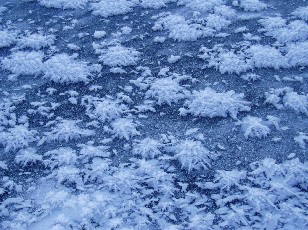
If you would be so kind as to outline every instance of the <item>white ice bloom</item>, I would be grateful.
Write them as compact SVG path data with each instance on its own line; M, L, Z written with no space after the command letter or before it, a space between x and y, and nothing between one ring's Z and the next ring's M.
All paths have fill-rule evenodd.
M166 37L157 36L153 39L154 43L161 43L165 42L166 38Z
M15 110L15 107L10 103L0 103L0 131L2 130L2 126L8 126L13 127L16 125L17 119L16 115L13 111Z
M104 180L106 172L110 170L111 168L112 161L110 159L106 158L100 158L97 157L93 158L92 162L90 165L89 169L86 173L83 180L98 183L96 182L101 182Z
M307 148L306 147L306 143L308 143L308 134L303 132L299 132L298 135L299 136L294 137L294 141L303 149Z
M46 7L54 8L71 9L83 8L88 2L88 0L38 0L40 4Z
M93 130L80 128L78 125L81 121L82 120L71 120L61 119L58 121L56 121L56 123L52 128L50 132L45 132L45 135L42 141L42 142L47 141L49 142L54 141L63 141L68 142L72 140L76 140L81 138L82 137L87 137L92 136L96 133Z
M101 68L99 65L89 65L89 63L77 60L72 56L65 54L57 54L48 59L44 64L44 77L49 79L52 81L59 83L69 83L84 82L88 82L90 77L95 73L99 72Z
M100 0L97 2L92 4L92 6L93 14L99 16L103 17L107 17L115 15L120 15L128 13L132 11L136 6L140 6L144 8L149 8L158 9L166 6L166 4L170 2L174 2L174 0Z
M298 113L302 113L308 115L308 95L302 94L303 95L296 93L298 92L294 92L292 88L286 87L284 88L271 89L270 92L266 92L265 95L265 99L266 97L265 103L274 105L277 109L281 109L284 108L293 110Z
M54 170L50 176L51 178L55 178L57 181L58 185L63 184L71 185L76 186L78 187L83 185L83 182L81 176L79 175L80 171L77 167L69 165L67 166L63 166L56 170Z
M127 72L124 68L120 67L111 67L110 70L111 73L118 74L127 74Z
M291 21L287 24L286 20L280 17L268 17L266 18L258 20L260 24L264 27L265 35L270 36L276 39L278 43L287 44L291 42L304 41L308 38L308 24L301 20L297 20Z
M168 60L168 63L172 64L177 62L177 61L181 59L181 56L173 55L172 55L168 58L167 62Z
M172 76L161 78L155 78L150 85L149 89L146 91L145 96L146 99L155 99L158 105L166 104L171 105L172 103L176 103L180 100L186 98L189 94L185 87L181 85L181 82L190 78L187 76L174 75Z
M184 5L189 8L193 10L200 11L202 11L207 12L212 10L215 6L218 6L225 5L223 4L227 1L223 0L206 0L208 1L200 0L178 0L178 5Z
M59 107L59 103L50 103L50 105L45 101L43 102L31 102L30 104L31 106L32 107L27 110L27 113L31 115L35 114L39 114L48 118L49 118L53 117L55 109Z
M104 37L104 35L105 37L107 33L104 31L95 31L93 35L93 37L99 39Z
M128 26L125 26L121 28L121 34L126 35L127 35L131 34L132 30L132 28Z
M68 165L75 165L77 161L77 156L76 151L68 147L64 148L65 147L60 147L60 148L49 151L45 153L44 154L45 157L49 157L45 160L44 159L44 164L50 168L51 169L53 169L57 167Z
M103 62L104 65L107 65L111 67L124 66L136 65L140 58L141 53L135 49L133 48L129 48L119 45L114 45L116 46L111 46L106 49L101 50L99 51L101 55L99 56L99 60Z
M260 80L261 76L257 74L253 73L248 73L243 75L242 74L241 78L246 81L250 82L254 82L255 81Z
M285 88L270 89L270 92L266 92L265 95L265 102L263 103L270 104L274 105L277 109L281 109L284 106L282 102L283 97L286 93L293 92L293 89L288 87L283 87Z
M154 139L150 138L144 138L146 139L138 140L136 141L133 146L133 154L136 155L140 156L143 158L149 158L151 159L162 154L161 150L159 149L164 146L158 141Z
M303 20L308 21L308 6L304 7L306 6L302 7L299 7L292 12L292 15Z
M44 55L42 52L32 51L18 51L13 53L9 56L2 59L1 63L1 67L4 69L9 71L13 74L18 75L16 76L23 75L37 75L41 74L44 68L43 62Z
M256 68L273 68L277 69L288 66L288 61L286 57L282 55L282 53L277 49L273 47L261 45L253 45L246 51L249 53L251 60Z
M176 41L195 41L200 37L212 35L213 31L212 29L208 28L206 28L198 24L194 23L189 24L188 22L181 24L175 24L168 28L170 30L169 34L169 38L171 38L175 40Z
M267 8L267 4L266 4L259 0L240 0L240 5L238 5L246 11L261 11Z
M0 132L0 144L5 147L5 151L7 152L12 150L14 151L21 148L28 147L30 143L37 141L37 131L35 130L29 130L26 126L22 125L18 125L12 128L9 128L7 132Z
M206 148L203 145L200 141L188 140L189 139L185 140L180 140L178 144L177 144L172 148L172 152L175 154L174 157L176 159L181 163L181 168L185 168L189 171L192 171L194 169L206 169L210 167L212 162L215 158L215 155L212 153Z
M0 48L7 47L8 47L14 44L16 40L16 34L17 33L6 30L1 30L0 33Z
M204 19L206 19L206 23L207 27L214 29L217 31L219 31L223 29L228 27L231 23L231 21L220 15L216 14L210 14Z
M126 0L101 0L97 2L92 4L92 8L93 12L94 15L103 17L107 17L115 15L119 15L127 13L133 10L133 6L134 8L136 5L136 1Z
M244 117L239 123L240 124L243 131L244 131L244 135L247 140L250 137L256 137L260 139L266 137L270 132L271 131L267 123L260 118L251 116L246 116L248 117Z
M46 35L38 33L34 33L21 37L20 40L19 38L17 43L19 48L32 48L38 50L42 48L48 47L54 44L55 40L56 39L54 35Z
M166 6L166 4L170 2L174 2L174 0L140 0L140 6L145 8L149 8L158 9Z
M79 150L79 155L81 159L85 160L86 162L90 159L97 157L108 157L110 156L110 152L107 150L109 150L109 146L100 145L96 146L91 144L80 144L79 147L81 147L80 152Z
M15 158L15 162L23 167L30 166L31 166L37 163L42 161L43 158L42 155L36 154L37 150L33 148L27 148L19 151Z
M229 115L234 119L236 119L238 113L244 111L250 111L250 102L246 101L243 93L238 94L233 91L229 91L220 93L210 88L207 88L201 91L193 91L191 98L187 99L184 104L184 108L180 108L180 114L184 116L188 114L191 114L195 116L208 117L212 118L215 117L226 117Z
M0 161L0 169L3 170L8 170L8 168L6 162L2 161Z
M128 118L119 118L111 122L112 131L111 131L115 136L119 138L128 140L132 137L138 135L140 135L140 133L137 129L137 125L132 119Z
M296 112L306 114L308 117L308 95L301 95L295 92L287 92L283 98L283 103L285 107L293 110Z
M83 98L83 102L82 104L86 106L86 114L92 119L97 119L102 122L110 121L120 117L127 111L128 111L128 107L119 100L115 99L106 98L86 97Z
M308 52L305 51L308 49L308 41L303 41L305 42L301 42L293 43L289 44L286 49L287 49L286 58L287 58L290 65L290 66L294 67L301 66L308 66Z
M212 34L214 30L203 26L200 24L191 22L186 20L183 16L177 15L168 15L158 19L155 23L155 25L151 28L155 31L161 30L165 30L169 31L169 37L177 41L195 41L199 38L205 36L212 35Z
M236 54L232 51L230 51L228 52L222 53L219 55L218 62L219 63L215 64L216 66L222 74L227 73L234 73L238 74L247 70L250 69L250 65L246 62L245 57L242 55Z
M203 53L198 56L207 63L206 66L210 67L214 67L215 69L221 71L219 72L223 74L228 73L230 74L233 73L239 74L253 68L252 63L250 60L249 61L246 53L245 55L245 51L241 49L237 51L233 50L234 49L229 50L224 48L220 45L217 45L210 49L206 47L201 47L200 52Z
M198 214L194 213L190 219L190 221L188 227L190 229L196 230L200 230L211 229L207 227L204 226L212 226L214 222L215 218L215 215L211 213L202 214ZM176 230L176 229L177 228L173 229Z
M1 6L0 7L0 15L4 15L2 14L8 10L8 8L7 7Z
M214 7L214 14L219 15L225 18L225 19L229 19L229 20L233 19L237 17L236 10L235 11L232 7L225 5L219 5ZM220 2L218 1L217 1L215 2Z
M251 168L248 172L235 170L231 171L220 170L216 172L214 184L212 181L204 184L200 183L200 187L214 191L218 189L212 197L218 207L215 212L218 216L216 226L223 228L227 226L230 227L240 228L244 226L251 227L262 228L262 226L271 226L273 229L281 226L293 228L303 228L306 224L305 215L302 209L307 199L304 194L307 186L305 186L307 175L306 163L303 163L296 159L277 164L274 159L270 159L266 159L252 163ZM294 212L291 216L287 213Z
M207 189L212 189L219 188L223 190L228 190L232 188L233 187L238 187L242 186L240 184L245 178L246 180L247 175L246 171L240 171L236 169L235 169L231 171L217 170L216 173L215 177L213 181L214 182L208 182L201 184L200 183L200 187Z
M248 45L244 43L237 43L239 44L233 45L231 49L227 49L220 45L216 45L211 49L203 46L200 50L202 54L198 57L206 62L206 67L213 67L220 71L222 74L227 73L234 73L239 74L248 70L252 70L256 68L273 68L277 69L282 68L289 68L288 58L278 49L274 47L266 45Z

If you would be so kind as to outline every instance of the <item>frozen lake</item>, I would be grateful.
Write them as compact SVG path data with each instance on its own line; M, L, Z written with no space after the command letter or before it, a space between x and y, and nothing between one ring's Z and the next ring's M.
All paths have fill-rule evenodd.
M307 229L308 170L307 163L308 123L308 7L306 1L236 0L62 0L0 0L0 218L0 229L194 229Z

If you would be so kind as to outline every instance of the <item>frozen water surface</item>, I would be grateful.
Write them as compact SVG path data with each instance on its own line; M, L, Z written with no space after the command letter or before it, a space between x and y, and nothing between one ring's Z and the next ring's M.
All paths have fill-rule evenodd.
M308 138L308 14L307 1L233 0L0 0L0 229L53 229L193 229L307 229L308 175L307 160Z

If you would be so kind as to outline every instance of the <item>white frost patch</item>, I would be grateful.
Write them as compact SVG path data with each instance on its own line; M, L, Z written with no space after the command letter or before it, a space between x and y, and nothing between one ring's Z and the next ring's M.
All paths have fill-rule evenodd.
M26 36L24 36L19 39L18 40L18 44L19 48L30 48L38 50L41 48L47 47L53 45L55 41L55 36L53 35L45 35L37 33L38 34L30 34Z
M303 95L296 93L298 92L294 92L292 88L286 87L285 88L271 89L270 92L266 92L265 95L265 99L266 97L265 103L274 105L277 109L281 109L284 108L293 110L298 113L302 113L308 115L308 95L302 94Z
M125 14L131 12L134 8L135 7L140 6L144 8L148 8L159 9L163 7L166 7L166 4L171 2L175 2L175 0L100 0L97 2L92 4L92 6L93 14L99 16L103 17L107 17L115 15L120 15Z
M15 162L21 166L23 167L30 166L31 166L37 163L42 161L43 158L42 155L40 155L36 153L36 149L32 148L27 148L19 151L15 158Z
M214 46L212 50L206 47L202 47L199 51L203 53L202 54L198 56L207 63L206 66L209 67L213 67L217 70L219 70L221 74L230 73L234 73L239 74L246 71L251 68L251 63L247 63L246 57L244 52L243 51L239 51L237 52L233 50L229 50L225 49L220 46Z
M228 27L231 23L231 21L227 19L223 16L216 14L210 14L204 19L206 19L206 23L207 27L214 29L217 31L219 31L223 29Z
M277 49L276 48L264 45L252 45L247 51L250 55L251 61L253 62L253 66L257 68L273 68L277 69L288 66L288 62L286 57L282 55L282 53Z
M105 35L106 37L106 32L104 31L95 31L93 35L94 38L99 39L104 37Z
M16 34L13 32L5 30L1 30L3 31L0 31L0 48L8 47L15 43L16 39Z
M166 39L167 38L163 37L158 36L153 39L154 43L163 43Z
M228 74L234 73L239 74L248 70L252 70L256 68L272 68L276 69L289 67L288 57L284 56L280 50L274 47L269 46L265 45L254 45L248 46L244 44L236 44L230 49L225 48L221 45L216 45L211 49L203 46L200 50L201 54L198 56L207 63L205 66L209 67L213 67L217 70L219 70L221 74L230 73ZM303 52L302 54L304 57L305 55Z
M80 47L74 44L70 43L66 45L68 46L67 47L71 50L77 51L80 50Z
M103 62L104 65L107 65L111 67L124 66L136 65L140 58L140 52L133 48L130 48L124 47L120 45L114 45L116 46L111 46L106 49L100 50L95 50L102 55L99 56L99 60Z
M287 58L290 65L290 66L294 67L301 66L308 66L308 51L307 53L308 47L308 41L303 41L305 42L300 42L289 44L286 49L287 50L286 57Z
M132 28L127 26L125 26L121 28L121 32L122 34L127 35L131 34L132 30Z
M206 148L203 145L200 141L191 140L187 139L188 140L182 140L177 144L173 147L171 147L172 152L175 154L174 157L176 159L181 163L181 167L187 169L188 171L204 169L208 169L211 165L212 161L217 157Z
M144 138L146 139L138 140L134 143L132 153L135 155L140 156L143 158L148 159L152 159L162 154L161 149L164 146L160 142L154 139L150 138Z
M140 0L140 6L145 8L149 8L158 9L164 7L166 7L166 4L170 2L174 2L176 0Z
M300 7L295 10L292 14L293 15L296 17L306 21L308 21L308 6L304 7Z
M4 15L2 14L8 10L8 8L7 7L1 6L0 7L0 15Z
M170 15L159 18L158 20L157 20L152 28L154 31L165 30L169 31L169 38L171 38L177 41L195 41L199 38L204 36L208 36L213 34L214 30L210 28L207 28L197 23L195 23L185 20L185 18L179 15Z
M252 116L247 116L237 123L237 125L241 125L241 127L244 133L245 138L247 139L250 137L254 138L255 137L259 138L260 139L266 137L270 132L271 131L270 126L273 125L278 130L279 126L280 119L276 117L272 116L267 116L267 121L263 121L262 118L260 118Z
M207 12L212 10L215 6L219 6L224 5L224 3L227 1L223 0L205 0L207 1L201 0L178 0L178 5L184 5L189 8L193 10L200 11L202 11Z
M239 0L240 2L239 4L240 8L244 9L246 11L256 12L257 11L261 11L267 8L267 4L263 3L262 1L256 0Z
M0 145L4 146L5 148L5 152L11 151L12 150L14 151L21 148L28 147L30 143L34 142L37 140L36 136L38 131L34 130L29 130L26 126L22 125L18 125L16 126L8 129L7 132L0 132Z
M177 62L177 61L181 59L181 56L176 56L172 55L168 58L167 62L168 60L168 63L172 64Z
M299 132L299 135L295 137L294 138L295 142L303 149L307 148L306 147L306 143L308 143L308 135L307 133Z
M45 157L48 157L48 159L44 160L45 167L46 166L48 166L48 168L53 169L57 167L65 166L70 165L75 165L77 161L77 156L76 151L68 147L60 147L60 148L49 151L45 153L44 154Z
M43 69L43 63L42 61L45 55L41 52L31 51L32 52L24 51L19 51L14 53L13 53L9 56L2 59L1 63L1 67L6 70L10 71L13 74L18 76L21 75L38 75L42 73Z
M292 42L301 41L305 41L308 37L308 24L301 20L295 20L288 23L287 22L286 20L280 17L266 17L268 18L261 19L260 18L259 23L265 28L259 31L264 31L266 36L270 36L276 39L278 43L286 44Z
M295 92L287 92L283 98L283 103L285 107L295 111L299 113L303 113L307 115L308 117L308 95L301 95Z
M207 88L201 91L193 91L191 98L186 100L184 104L185 107L179 109L180 115L185 116L188 114L191 114L195 116L208 117L212 118L215 117L226 117L229 115L234 119L236 119L239 112L244 111L250 111L250 102L244 100L244 94L242 93L238 94L233 91L229 91L221 93L217 92L211 88Z
M128 140L132 137L138 135L140 135L139 131L137 131L137 125L132 119L128 118L119 118L112 122L111 123L112 131L111 131L115 136L119 138Z
M102 122L110 121L121 117L121 115L128 111L128 107L120 101L116 99L104 98L100 98L88 96L89 97L84 97L83 100L82 104L87 107L86 108L86 114L92 119L97 119Z
M44 143L45 141L49 142L56 141L61 141L68 142L72 140L76 140L81 138L82 137L87 137L91 136L95 134L94 130L85 129L81 128L78 126L81 121L82 120L71 120L61 119L57 121L55 121L56 123L52 128L50 132L44 132L45 136L43 138L40 142L40 144Z
M51 8L72 9L83 8L88 2L88 0L39 0L40 5Z
M52 57L44 63L44 77L49 79L52 81L59 83L69 83L84 82L88 82L89 80L88 78L92 76L92 72L93 73L99 72L101 68L100 65L90 65L86 62L76 60L73 56L70 56L66 54L57 54Z
M172 103L176 103L180 100L186 98L189 94L185 87L181 85L182 81L190 79L190 77L186 76L182 76L174 74L175 75L167 77L161 78L157 78L152 81L149 88L145 94L145 98L148 99L150 98L155 99L158 105L166 104L171 105Z
M124 0L100 0L99 2L95 3L92 4L92 8L93 12L94 15L103 17L107 17L115 15L119 15L127 13L133 10L133 7L136 6L136 1Z
M254 73L249 73L242 75L241 78L246 81L250 82L254 82L255 81L260 80L261 76Z

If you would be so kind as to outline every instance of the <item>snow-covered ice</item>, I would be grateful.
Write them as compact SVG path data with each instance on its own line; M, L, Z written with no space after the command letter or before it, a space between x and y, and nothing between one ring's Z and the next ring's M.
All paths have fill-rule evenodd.
M84 230L93 229L116 230L144 230L167 229L172 230L265 229L307 229L308 175L307 151L308 147L308 0L280 1L256 0L1 0L0 6L0 230Z

